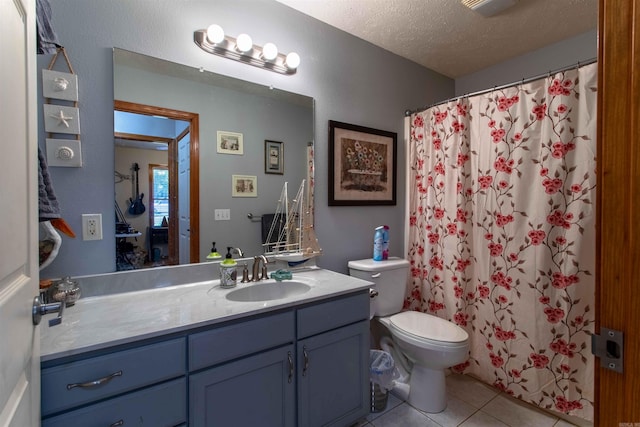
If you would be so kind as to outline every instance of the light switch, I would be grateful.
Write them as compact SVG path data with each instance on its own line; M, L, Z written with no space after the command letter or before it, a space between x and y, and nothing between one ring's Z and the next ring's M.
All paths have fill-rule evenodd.
M63 139L46 139L47 166L52 167L82 167L81 144L79 140Z
M221 220L230 220L230 209L215 209L214 212L214 220L218 221Z

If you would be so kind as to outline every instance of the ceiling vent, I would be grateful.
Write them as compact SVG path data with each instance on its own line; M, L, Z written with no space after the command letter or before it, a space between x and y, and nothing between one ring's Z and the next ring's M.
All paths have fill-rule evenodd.
M496 15L502 12L508 8L516 4L517 0L461 0L461 3L465 6L478 13L485 17L488 17Z

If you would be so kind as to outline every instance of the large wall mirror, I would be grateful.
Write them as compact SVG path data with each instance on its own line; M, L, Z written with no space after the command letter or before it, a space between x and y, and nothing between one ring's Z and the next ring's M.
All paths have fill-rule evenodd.
M247 257L262 253L263 217L274 212L284 183L295 190L308 175L313 151L314 103L312 98L116 48L114 52L114 109L116 242L118 250L117 269L121 270L206 261L214 241L218 252L224 255L228 247L240 248Z

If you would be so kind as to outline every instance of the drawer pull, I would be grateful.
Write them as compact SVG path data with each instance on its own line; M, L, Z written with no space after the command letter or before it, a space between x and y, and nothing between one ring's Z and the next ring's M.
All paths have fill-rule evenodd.
M67 384L67 391L77 387L84 388L91 388L99 386L107 383L111 381L114 377L122 376L123 372L119 371L97 380L81 383ZM119 424L114 424L117 425Z
M288 379L288 383L291 383L292 381L294 369L293 361L291 352L288 352L288 360L289 368Z
M122 420L120 420L110 425L109 427L117 427L122 426L124 425L124 421Z
M303 356L304 360L303 371L303 376L306 376L306 373L309 367L309 358L306 346L303 346Z

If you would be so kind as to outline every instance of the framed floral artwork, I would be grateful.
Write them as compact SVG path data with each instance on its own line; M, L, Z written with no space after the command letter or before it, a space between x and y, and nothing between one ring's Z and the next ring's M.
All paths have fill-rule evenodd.
M397 133L334 121L329 121L329 175L328 192L329 196L328 205L333 206L384 205L396 205Z

